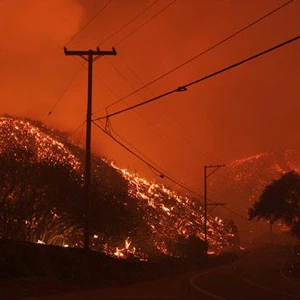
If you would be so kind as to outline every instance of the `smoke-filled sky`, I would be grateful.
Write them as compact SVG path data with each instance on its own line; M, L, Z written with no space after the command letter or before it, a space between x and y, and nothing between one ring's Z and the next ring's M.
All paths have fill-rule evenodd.
M197 0L111 0L0 0L0 113L32 118L43 121L57 100L61 98L53 113L47 120L47 125L69 132L74 131L85 118L87 87L87 69L81 66L83 59L63 55L63 45L73 50L85 50L99 46L105 51L116 45L118 56L100 58L94 65L94 87L93 108L94 116L102 115L106 106L187 60L285 2L281 0L215 0L211 1ZM300 40L249 63L192 87L186 93L178 93L164 99L111 119L114 130L152 160L179 180L197 191L202 191L203 164L227 163L233 160L258 153L291 149L300 150L299 130L300 92ZM112 112L164 92L196 79L300 34L300 2L296 0L248 30L155 83L148 88L110 108ZM114 160L120 165L152 177L156 176L150 169L117 145L97 129L93 127L93 152ZM154 1L155 4L131 24L103 43L110 36ZM108 1L106 8L83 30L72 41L68 42ZM75 141L83 143L84 133L81 128L72 136ZM79 70L79 74L67 90L67 86Z

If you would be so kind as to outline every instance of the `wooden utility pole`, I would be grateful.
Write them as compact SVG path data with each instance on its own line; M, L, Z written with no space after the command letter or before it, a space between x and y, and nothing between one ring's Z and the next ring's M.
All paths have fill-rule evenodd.
M97 46L97 50L75 51L70 51L64 46L64 52L66 56L79 56L88 62L88 86L87 103L86 126L86 144L85 167L85 204L84 227L84 248L89 250L90 239L91 217L91 134L92 112L92 83L93 67L93 63L95 59L101 56L112 55L117 55L117 52L113 47L111 51L101 51Z
M204 168L204 233L205 251L206 256L207 254L208 247L207 230L207 206L210 205L225 205L225 203L212 203L208 204L207 201L207 178L210 176L220 168L223 167L225 167L225 165L205 165ZM208 174L207 175L207 170L210 169L214 169Z

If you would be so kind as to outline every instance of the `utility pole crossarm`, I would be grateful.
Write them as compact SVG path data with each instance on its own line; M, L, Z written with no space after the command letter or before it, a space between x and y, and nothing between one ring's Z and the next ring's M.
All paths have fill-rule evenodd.
M218 168L225 167L225 164L217 164L215 165L207 165L204 167L209 168Z
M89 55L98 56L116 55L117 55L116 49L114 48L113 47L111 51L103 51L98 48L98 46L96 50L68 50L65 46L64 48L64 52L66 56L74 55L79 56Z

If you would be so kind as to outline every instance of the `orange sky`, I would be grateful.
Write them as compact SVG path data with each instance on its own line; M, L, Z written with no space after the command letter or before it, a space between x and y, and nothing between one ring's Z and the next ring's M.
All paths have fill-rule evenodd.
M298 136L300 103L299 81L300 77L300 41L191 88L187 92L177 94L112 119L114 129L143 153L178 179L194 189L202 192L203 165L217 162L226 163L238 158L266 151L275 151L292 148L300 149ZM62 94L68 83L80 67L80 60L64 56L63 47L68 39L79 30L106 1L102 0L0 0L0 112L44 120L47 113ZM215 0L211 1L197 0L177 0L165 11L123 42L117 46L118 56L99 59L94 67L94 113L122 96L150 81L200 52L285 2L281 0L255 0L251 1ZM119 109L186 83L300 34L300 1L295 1L282 10L214 50L152 85L147 89L111 109ZM98 46L110 50L118 41L173 0L160 0L134 23L103 45L98 44L152 2L147 0L112 0L100 16L67 45L69 49L86 49ZM73 131L85 118L87 70L83 68L56 108L47 124L65 131ZM147 176L155 176L150 170L94 128L93 133L93 151ZM139 75L138 80L123 62L124 61ZM113 69L108 60L118 69L122 76ZM104 87L103 83L110 87L114 94ZM79 141L80 133L73 137Z

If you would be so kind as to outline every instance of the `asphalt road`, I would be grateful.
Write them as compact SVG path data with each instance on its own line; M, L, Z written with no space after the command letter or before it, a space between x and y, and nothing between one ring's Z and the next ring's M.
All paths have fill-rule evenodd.
M281 299L300 299L300 283L294 282L285 277L282 271L287 257L287 249L282 247L266 247L263 249L252 250L242 255L240 259L234 263L226 266L220 267L203 272L199 272L171 275L167 277L123 287L84 291L62 294L58 294L36 298L26 298L33 300L48 300L105 299L127 298L128 299L141 299L145 298L152 299L168 298L179 299L216 299L220 300L229 299L256 300L261 299L265 300L270 299L274 300Z

